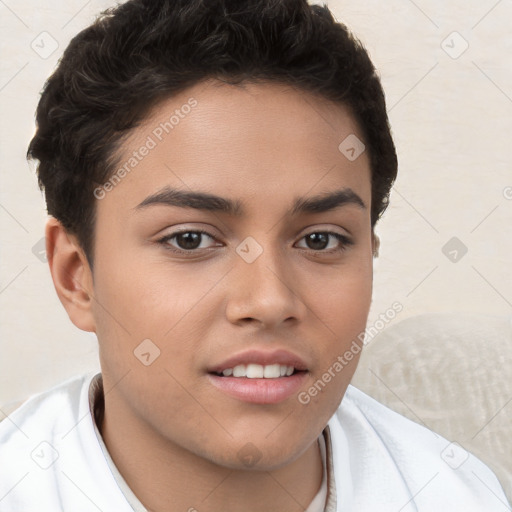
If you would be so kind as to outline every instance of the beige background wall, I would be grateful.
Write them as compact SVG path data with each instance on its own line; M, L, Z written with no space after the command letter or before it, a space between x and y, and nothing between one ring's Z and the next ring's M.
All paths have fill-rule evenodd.
M425 312L467 312L511 317L512 313L512 274L510 267L512 248L512 65L512 2L505 0L438 1L430 0L333 0L328 3L340 22L345 22L365 44L382 77L401 168L389 209L377 230L382 240L381 254L375 265L375 292L369 323L371 325L397 301L404 306L393 322ZM58 300L43 256L39 252L45 220L45 205L37 187L35 175L23 156L34 129L33 118L39 91L72 36L92 21L95 13L113 4L105 0L70 0L65 3L53 1L4 0L0 4L1 47L0 94L0 180L0 404L18 400L73 375L98 367L96 339L72 326Z

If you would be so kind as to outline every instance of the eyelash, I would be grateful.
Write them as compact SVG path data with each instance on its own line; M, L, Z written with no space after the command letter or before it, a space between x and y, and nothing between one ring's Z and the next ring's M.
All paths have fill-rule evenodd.
M208 236L215 241L215 237L205 230L199 229L189 230L191 229L187 229L168 234L156 241L156 242L164 246L165 249L175 253L189 255L195 253L199 253L202 249L192 249L188 250L171 247L168 242L181 234L192 233L199 233ZM354 243L351 239L344 235L331 231L314 231L304 235L301 239L313 234L323 234L330 235L337 239L341 243L341 247L337 249L321 250L302 248L301 249L317 254L331 254L344 251Z

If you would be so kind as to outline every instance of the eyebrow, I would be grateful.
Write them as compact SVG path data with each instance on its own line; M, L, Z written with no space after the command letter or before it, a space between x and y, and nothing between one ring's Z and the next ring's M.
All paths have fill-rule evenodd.
M140 210L152 205L164 205L225 213L232 216L240 217L245 215L245 211L241 201L229 199L203 192L177 190L168 186L145 198L135 209ZM309 213L318 213L330 211L346 205L355 205L362 209L366 209L365 203L350 187L312 197L296 198L289 213L293 215Z

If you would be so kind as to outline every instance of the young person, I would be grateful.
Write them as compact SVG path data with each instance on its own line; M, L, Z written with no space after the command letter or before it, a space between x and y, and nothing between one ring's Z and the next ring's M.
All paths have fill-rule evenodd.
M72 322L80 329L97 333L102 373L79 376L29 400L0 424L0 511L248 511L499 511L507 501L494 474L473 455L455 470L440 457L448 441L386 408L350 385L358 360L372 295L372 260L378 245L373 229L385 209L398 166L381 85L364 47L324 8L298 0L131 0L107 12L73 39L43 91L37 111L37 129L27 155L39 161L38 174L50 215L46 230L48 260L56 291Z

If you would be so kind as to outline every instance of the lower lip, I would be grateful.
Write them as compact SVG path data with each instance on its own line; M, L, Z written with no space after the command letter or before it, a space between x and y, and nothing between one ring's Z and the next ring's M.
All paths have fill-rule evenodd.
M281 402L298 393L304 382L308 372L298 372L290 376L271 379L259 378L254 379L242 377L223 377L211 374L208 374L211 383L226 394L245 402L261 404L275 404Z

